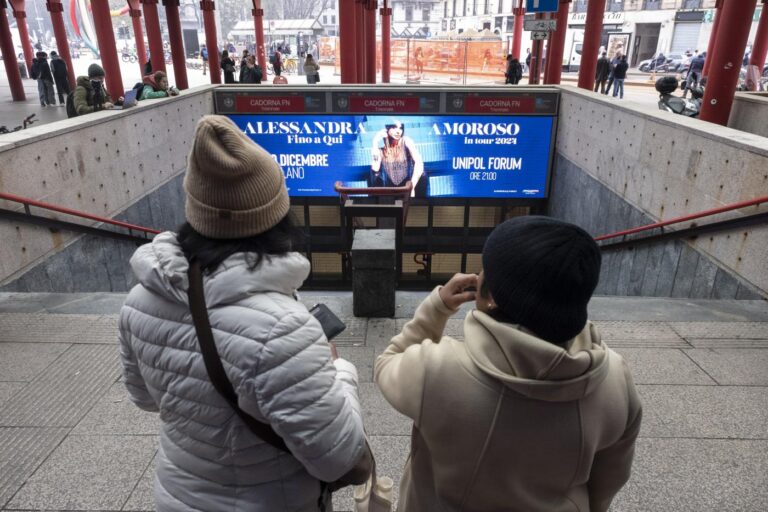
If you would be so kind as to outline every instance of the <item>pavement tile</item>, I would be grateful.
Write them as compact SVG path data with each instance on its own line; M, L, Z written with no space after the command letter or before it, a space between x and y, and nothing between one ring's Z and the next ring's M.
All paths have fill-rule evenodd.
M624 357L628 363L636 384L672 384L695 385L714 385L718 384L682 352L676 349L656 349L620 348L615 350Z
M607 321L597 321L595 322L601 333L602 339L606 341L615 340L657 340L661 339L678 341L681 337L665 323L649 321L637 322Z
M25 382L4 382L0 381L0 408L17 393L22 389L29 383Z
M367 328L367 319L363 318L348 317L344 317L340 320L346 325L346 329L332 340L338 346L363 346L365 343Z
M0 320L0 341L12 342L67 343L71 342L75 343L87 333L90 328L102 315L78 315L70 314L66 315L46 314L27 314L17 313L15 314L3 314ZM6 331L6 321L8 325Z
M65 351L72 345L59 343L24 343L2 342L0 346L0 381L22 381L29 382L58 358Z
M643 405L643 419L641 433L642 437L666 437L748 439L768 439L768 394L763 387L691 386L639 385L638 389Z
M118 347L111 345L74 345L65 352L39 376L0 408L0 426L74 426L90 409L118 378L121 372L118 360Z
M0 342L14 342L21 341L21 338L25 335L27 326L30 322L31 315L26 313L0 313Z
M366 346L384 346L388 345L392 337L398 333L396 320L388 318L373 318L368 320L366 340Z
M357 369L359 382L373 382L373 367L376 356L378 355L375 348L371 347L361 347L337 346L339 357L346 359L353 363Z
M139 409L130 399L123 383L117 382L111 386L106 394L100 398L93 407L77 425L72 432L73 434L90 435L157 435L160 429L159 413L147 412Z
M359 390L365 428L369 435L401 435L406 436L410 435L411 431L412 420L394 410L381 394L376 384L372 383L361 382L359 385Z
M64 428L0 428L0 510L4 506L35 470L67 435L68 429Z
M148 512L155 512L154 489L154 484L156 457L155 456L140 478L136 486L131 493L129 498L121 510L125 511Z
M74 313L87 314L96 314L117 315L122 307L127 294L121 293L96 293L92 294L84 294L81 298L58 305L53 305L47 309L53 313L70 314Z
M658 511L691 512L754 512L768 510L768 441L708 439L648 439L640 438L637 444L631 479L614 500L611 512L641 512Z
M728 339L720 338L689 338L688 343L694 348L699 348L703 349L712 348L717 349L721 348L738 349L768 349L768 339L759 339L737 338Z
M711 338L737 339L741 338L756 339L768 339L768 322L670 322L669 326L682 337L702 339Z
M731 385L768 386L768 350L762 349L739 349L718 348L714 349L704 349L688 350L684 352L721 385Z
M157 451L157 436L69 436L26 482L10 502L8 508L51 510L121 510Z

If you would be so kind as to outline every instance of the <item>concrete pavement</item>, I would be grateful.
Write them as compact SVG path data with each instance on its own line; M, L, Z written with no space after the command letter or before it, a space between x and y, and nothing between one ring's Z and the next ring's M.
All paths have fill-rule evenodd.
M686 511L768 511L768 304L764 301L718 301L674 299L595 297L590 306L590 316L597 321L608 344L628 358L645 407L632 479L615 501L611 511ZM117 314L125 296L121 294L0 294L0 510L117 510L153 511L152 478L158 431L158 416L140 411L128 400L120 379L116 333ZM349 327L339 340L340 355L356 363L360 374L360 394L380 473L399 480L409 447L410 422L387 405L372 381L373 361L412 314L424 293L398 293L396 319L352 319L350 294L342 292L314 292L301 295L306 304L325 302L345 319ZM352 510L352 502L348 490L335 496L336 510ZM450 320L445 333L460 337L463 311Z

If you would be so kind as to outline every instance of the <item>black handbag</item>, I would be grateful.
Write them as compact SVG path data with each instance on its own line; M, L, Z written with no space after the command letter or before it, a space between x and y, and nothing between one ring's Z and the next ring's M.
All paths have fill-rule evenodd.
M214 387L225 399L235 412L255 435L277 449L287 453L291 453L284 441L269 424L261 422L249 415L239 407L236 393L226 374L215 344L204 296L202 274L198 261L192 261L189 266L188 275L189 284L188 297L194 325L207 373ZM318 499L318 509L322 512L330 509L332 492L347 486L365 483L375 468L375 462L370 446L366 444L367 449L352 469L335 482L321 482L320 495ZM315 313L325 332L326 324L334 337L346 327L325 305L318 305L311 309L319 311Z

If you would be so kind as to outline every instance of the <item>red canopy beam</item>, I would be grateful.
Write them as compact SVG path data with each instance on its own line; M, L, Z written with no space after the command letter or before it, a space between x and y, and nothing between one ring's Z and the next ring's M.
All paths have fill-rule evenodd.
M261 0L252 0L253 8L251 12L254 20L254 24L255 34L257 63L262 70L262 71L266 80L266 70L267 70L264 35L264 31L263 20L264 12L261 6ZM319 55L315 55L315 59L319 60Z
M6 11L7 5L7 0L0 0L0 48L2 51L4 64L8 78L13 101L26 101L26 98L16 55Z
M339 0L339 43L340 47L339 51L341 63L341 82L345 84L357 83L357 62L356 47L357 43L356 24L356 0Z
M387 0L384 0L384 6L380 9L381 21L382 49L382 66L381 83L390 83L391 63L391 25L392 9L387 7Z
M98 44L102 65L106 75L106 88L115 101L124 94L124 90L114 34L108 0L93 0L91 5Z
M165 58L157 7L158 0L140 0L143 7L143 9L150 52L149 58L153 72L160 71L166 71L165 62Z
M713 55L706 58L712 58L711 68L712 75L708 77L700 115L700 119L722 125L727 125L739 76L742 61L751 26L753 16L756 6L754 0L728 0L723 6L721 14L722 20L718 31L724 36L719 38L720 44L716 44ZM729 44L724 44L726 35Z
M74 72L68 40L63 15L64 8L61 0L47 0L46 6L50 14L59 55L66 63L68 79L70 90L74 91L76 84L76 78Z
M557 24L556 29L551 35L547 61L548 72L545 83L550 84L557 84L561 83L562 66L567 28L568 16L570 4L572 0L560 0L559 9L556 16Z
M184 47L179 10L180 0L162 0L166 13L171 50L171 54L174 70L174 74L177 88L183 90L189 88L186 69L186 53Z
M205 32L206 36L206 46L209 56L211 84L221 84L220 56L218 48L215 19L214 12L215 8L215 4L213 0L201 0L200 7L203 12ZM265 74L266 77L266 68L264 68Z
M605 9L605 1L601 0L589 0L587 7L587 13L582 54L581 59L578 82L578 87L589 91L593 90L598 54L600 47L603 24L603 20Z
M129 15L131 18L137 52L138 63L140 68L140 76L143 75L145 65L147 61L147 56L143 33L143 28L141 22L142 13L141 12L141 5L139 0L127 0L129 8Z
M714 52L716 42L716 38L719 31L720 22L722 17L722 10L723 0L716 0L713 25L708 44L707 53L705 57L704 67L702 72L702 76L707 77Z
M10 2L13 12L14 18L16 19L18 31L22 46L24 58L28 71L30 73L34 56L33 48L30 41L27 23L26 20L27 15L25 11L25 0L15 0Z

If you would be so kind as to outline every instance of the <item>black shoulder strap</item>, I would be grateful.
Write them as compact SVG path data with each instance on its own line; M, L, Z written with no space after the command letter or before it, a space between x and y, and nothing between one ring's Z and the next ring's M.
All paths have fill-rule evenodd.
M267 424L257 420L240 409L237 402L237 395L226 374L215 344L205 302L201 270L198 262L192 262L188 271L189 283L188 296L197 336L207 372L211 381L215 388L226 400L251 431L264 441L280 450L290 453L283 439Z

